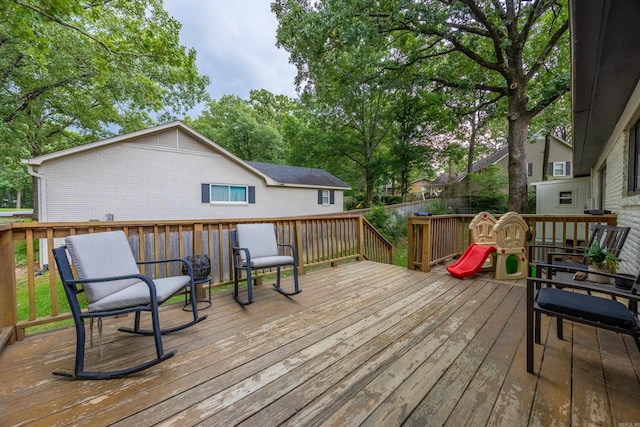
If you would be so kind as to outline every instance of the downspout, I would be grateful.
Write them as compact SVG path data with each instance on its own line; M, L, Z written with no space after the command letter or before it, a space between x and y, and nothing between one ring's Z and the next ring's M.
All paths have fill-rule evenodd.
M46 182L45 175L37 172L32 164L27 164L28 170L28 174L38 179L39 181L37 188L38 208L38 218L37 218L39 222L47 222L46 201Z

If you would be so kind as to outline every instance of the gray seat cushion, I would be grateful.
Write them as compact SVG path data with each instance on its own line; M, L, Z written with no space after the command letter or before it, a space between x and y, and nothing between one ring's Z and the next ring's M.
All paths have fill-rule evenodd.
M271 256L265 257L255 258L251 254L251 263L252 267L257 268L264 268L285 265L293 265L294 261L293 257L289 256ZM239 265L246 266L246 262L243 262Z
M69 236L65 241L73 263L80 279L91 279L140 274L138 267L125 234L121 231L108 232ZM83 283L89 311L98 311L111 310L139 305L146 305L150 303L150 294L148 285L138 278L89 283ZM158 302L160 304L190 282L190 276L182 275L154 280Z
M141 274L134 258L126 236L123 231L86 234L65 237L65 243L80 279L113 277L136 274ZM140 280L136 278L83 284L87 300L90 304L107 296L126 288Z
M278 256L278 249L274 225L269 223L267 224L237 224L237 234L238 246L249 250L251 258L260 258L265 257ZM241 260L246 262L246 256L244 251L240 251Z
M148 305L150 302L149 286L143 281L139 281L132 285L116 292L88 305L89 311L100 311L111 310L140 305ZM190 281L190 276L176 276L172 277L164 278L154 280L158 302L159 304L171 297L175 293L186 286Z

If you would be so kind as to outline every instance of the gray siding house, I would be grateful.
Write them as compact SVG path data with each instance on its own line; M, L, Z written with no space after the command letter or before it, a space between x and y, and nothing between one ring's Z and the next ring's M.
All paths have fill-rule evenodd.
M343 211L343 192L349 188L344 182L323 170L244 161L181 122L174 122L41 156L23 161L37 181L38 219L43 222L100 220L150 220L226 218L256 218L311 215L335 213Z

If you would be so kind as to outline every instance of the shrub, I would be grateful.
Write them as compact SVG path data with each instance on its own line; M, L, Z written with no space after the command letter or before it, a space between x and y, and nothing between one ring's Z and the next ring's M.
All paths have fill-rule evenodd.
M382 235L394 244L402 237L406 235L407 225L407 217L395 211L386 210L383 205L374 205L371 209L365 216L365 217Z

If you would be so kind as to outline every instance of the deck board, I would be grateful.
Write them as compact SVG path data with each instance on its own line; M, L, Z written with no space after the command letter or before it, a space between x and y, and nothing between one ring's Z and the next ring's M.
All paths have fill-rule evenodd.
M128 378L106 381L70 381L50 374L56 368L73 367L75 333L73 328L30 336L0 352L0 425L37 425L48 426L78 424L105 425L234 425L257 426L284 425L507 425L608 425L640 422L640 388L638 350L632 340L607 331L565 322L565 340L557 340L554 321L542 316L542 345L536 345L534 374L525 373L525 290L523 281L497 282L486 272L473 279L457 280L439 270L427 273L362 260L311 272L299 277L303 293L286 299L267 284L255 288L255 303L242 308L225 292L213 295L213 307L202 312L210 317L196 326L165 337L165 349L178 349L177 355L159 365ZM88 349L88 366L113 367L154 354L153 339L118 333L116 328L133 320L129 317L105 321L104 358L97 357L97 348ZM190 314L173 305L162 308L161 322L169 324L186 320ZM284 278L282 284L291 286L291 278Z

